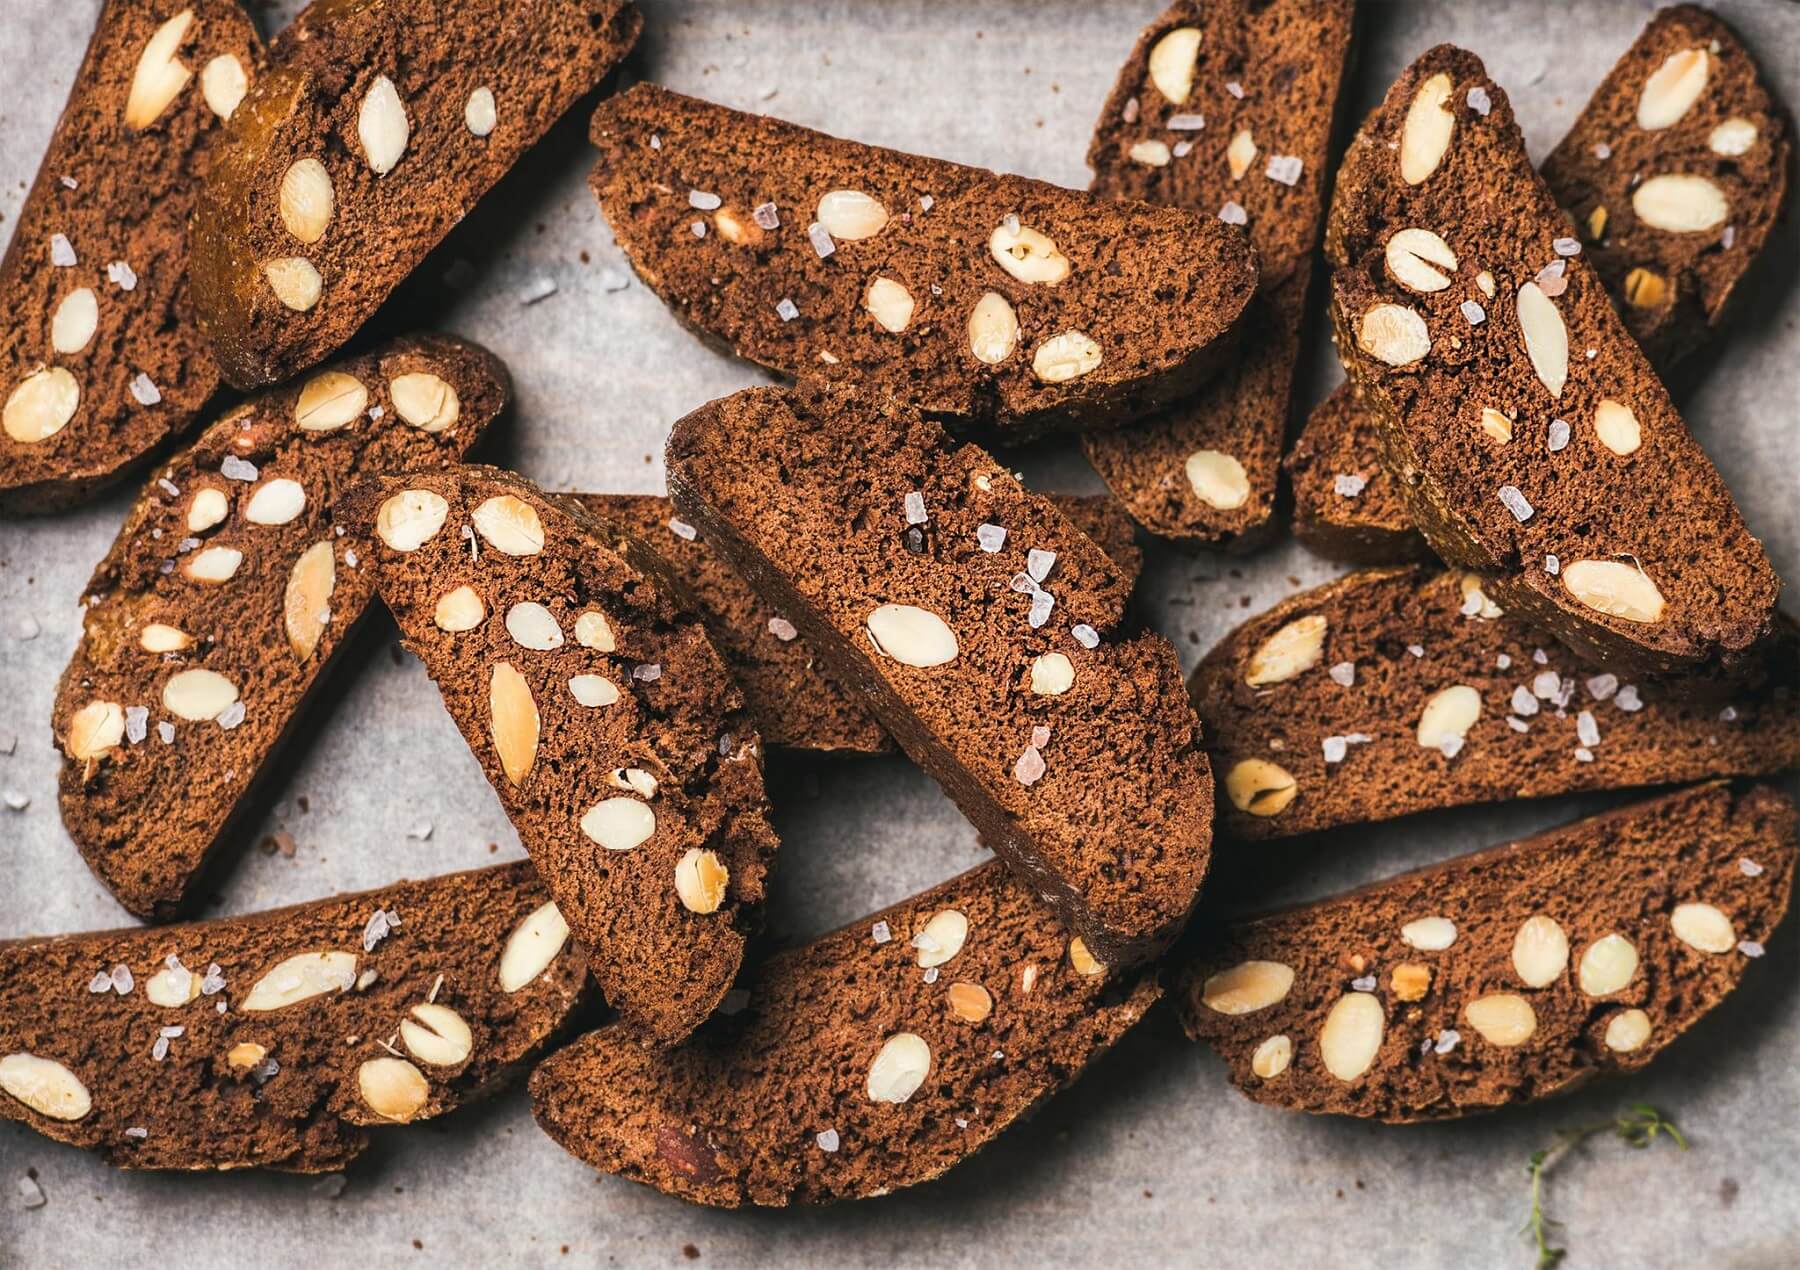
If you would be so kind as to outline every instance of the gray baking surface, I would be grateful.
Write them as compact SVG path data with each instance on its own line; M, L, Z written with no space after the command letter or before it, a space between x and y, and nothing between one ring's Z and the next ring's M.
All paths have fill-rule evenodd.
M1106 1263L1422 1267L1531 1265L1523 1239L1527 1158L1559 1130L1650 1099L1692 1135L1687 1153L1596 1140L1552 1172L1547 1195L1574 1267L1773 1267L1800 1264L1800 939L1789 923L1734 997L1640 1077L1481 1120L1404 1129L1279 1113L1241 1099L1211 1052L1187 1044L1161 1009L1063 1096L944 1180L881 1200L817 1211L716 1213L589 1171L537 1131L520 1088L439 1122L384 1132L335 1197L314 1178L129 1174L0 1121L0 1265L588 1265L974 1266ZM644 41L626 74L859 139L1080 186L1088 134L1118 65L1160 3L672 2L649 0ZM586 187L585 103L427 265L426 321L485 342L511 364L519 405L495 458L554 488L659 491L662 438L682 412L762 377L694 341L628 272ZM384 626L354 657L311 739L296 751L265 820L217 883L216 913L245 911L515 857L518 842L427 678ZM121 490L72 515L0 525L0 752L0 789L31 798L24 812L0 809L0 938L116 926L129 920L90 876L59 825L49 717L55 683L78 637L77 599L131 498ZM827 761L785 758L771 764L782 847L771 925L787 937L824 931L982 860L972 831L930 781L900 758ZM1444 40L1475 49L1510 93L1535 155L1544 155L1656 7L1646 3L1367 3L1348 107L1359 119L1411 57ZM1793 382L1800 354L1793 225L1746 285L1747 309L1684 408L1784 576L1800 576L1800 417ZM9 232L89 33L98 0L5 0L0 36L0 206ZM1618 799L1590 798L1425 817L1304 846L1257 846L1283 873L1273 901L1321 894L1561 821ZM1144 612L1192 661L1241 618L1337 572L1285 540L1243 561L1154 552L1139 595ZM1720 4L1789 101L1800 100L1800 10L1780 2ZM1098 490L1076 447L1064 443L1016 458L1040 488ZM1316 313L1306 404L1338 379ZM48 1202L27 1210L15 1186L31 1169ZM291 859L255 845L278 828L299 841ZM474 269L458 292L435 284L457 259ZM258 10L267 34L297 5ZM530 306L520 298L545 278L557 293Z

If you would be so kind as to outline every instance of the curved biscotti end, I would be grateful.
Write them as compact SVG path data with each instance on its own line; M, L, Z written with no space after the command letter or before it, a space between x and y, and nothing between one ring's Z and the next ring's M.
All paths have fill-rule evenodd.
M1311 551L1328 559L1365 566L1388 565L1434 558L1410 520L1399 486L1383 465L1374 425L1347 380L1313 409L1283 463L1293 493L1295 537Z
M547 496L521 477L492 468L464 467L382 477L347 494L334 514L351 531L408 647L421 657L593 966L601 990L637 1034L658 1046L677 1042L716 1007L738 969L776 847L763 788L758 734L735 685L696 618L679 611L643 550L566 500Z
M36 514L74 506L136 469L169 439L187 430L217 388L220 374L195 327L185 280L188 216L207 165L209 146L262 61L263 46L246 14L231 0L197 0L185 6L114 0L103 7L66 105L17 220L0 274L0 405L0 515Z
M1159 994L1154 974L1104 968L1076 949L1031 891L998 863L991 863L827 936L769 959L748 989L682 1047L653 1055L612 1027L590 1034L541 1063L531 1080L532 1108L541 1126L566 1150L594 1166L694 1202L720 1207L775 1206L873 1197L939 1176L998 1136L1005 1128L1076 1077L1143 1015Z
M1137 417L1190 393L1220 366L1257 281L1254 253L1242 232L1213 218L1139 204L1115 204L1038 182L860 144L641 85L599 104L590 133L602 156L589 180L620 245L644 281L688 324L749 359L791 376L870 384L964 427L987 424L1017 438L1055 428L1098 426Z
M254 87L236 115L194 213L192 287L198 316L229 381L242 388L278 381L316 364L345 342L424 257L578 98L598 85L631 50L642 18L626 0L554 0L528 5L482 0L457 5L451 17L433 0L370 0L313 7L279 42L277 66Z
M1599 1075L1639 1070L1721 1002L1760 955L1788 907L1795 858L1794 805L1786 795L1765 786L1740 793L1715 783L1644 802L1325 901L1226 926L1176 975L1170 992L1188 1034L1219 1051L1242 1093L1271 1106L1400 1122L1446 1119L1534 1100Z
M252 804L258 779L271 770L313 691L368 606L374 588L355 544L334 533L328 512L341 490L380 471L457 462L503 410L511 392L505 367L486 349L450 336L424 335L399 339L280 388L256 393L153 472L83 596L83 635L60 682L50 723L63 756L58 795L64 824L94 872L128 911L162 921L181 913L209 856L234 836L238 811Z
M0 946L0 1115L56 1140L99 1152L120 1167L195 1170L267 1167L306 1173L337 1168L364 1147L364 1126L408 1123L434 1117L481 1096L532 1059L561 1032L586 995L587 971L532 867L522 862L317 901L254 915L179 925L18 941Z

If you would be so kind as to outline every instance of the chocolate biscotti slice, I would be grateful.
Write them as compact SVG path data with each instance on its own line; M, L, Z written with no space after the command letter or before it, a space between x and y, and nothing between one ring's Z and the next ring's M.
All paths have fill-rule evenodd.
M1194 544L1253 545L1271 529L1293 371L1321 223L1328 151L1352 33L1353 0L1228 0L1218 3L1178 0L1142 32L1102 112L1088 154L1096 194L1165 204L1246 226L1261 266L1261 295L1246 319L1240 357L1196 396L1137 424L1083 437L1089 460L1135 519L1160 536Z
M63 822L92 869L126 908L142 918L166 919L179 913L208 857L232 839L237 813L250 809L258 780L274 770L282 743L374 594L364 546L342 536L327 515L338 494L375 473L459 461L506 405L511 389L505 367L483 348L445 335L402 338L285 387L256 393L154 472L90 581L83 602L83 636L59 684L51 725L65 757L58 786Z
M170 926L0 943L0 1115L129 1168L204 1170L265 1166L306 1173L339 1168L366 1146L365 1126L406 1123L437 1116L486 1093L535 1057L557 1035L585 995L586 966L567 940L568 928L528 863L521 862L319 900L264 913Z
M1495 604L1474 574L1401 568L1357 573L1290 598L1229 634L1196 667L1189 684L1225 798L1221 803L1220 831L1240 840L1278 837L1469 803L1688 781L1715 776L1762 775L1800 766L1800 636L1789 622L1760 657L1754 682L1669 680L1634 684L1585 666L1541 631Z
M1386 468L1400 479L1410 511L1426 540L1447 563L1489 574L1488 592L1591 659L1619 671L1670 670L1737 659L1769 633L1780 585L1760 543L1750 535L1720 476L1690 435L1660 381L1623 325L1543 182L1532 168L1505 95L1468 52L1440 45L1405 71L1353 141L1339 177L1328 230L1333 258L1348 262L1332 278L1339 353L1378 425Z
M433 0L316 0L274 45L272 65L247 96L218 151L193 219L191 278L198 317L228 380L242 388L280 380L317 363L346 342L383 300L577 99L597 86L631 50L642 19L628 0L461 0L450 7Z
M893 743L868 709L832 681L796 628L731 567L694 528L674 515L669 500L657 496L583 494L574 496L595 515L612 520L651 543L679 580L685 599L705 622L707 633L741 687L763 742L796 749L872 753L890 750ZM1141 568L1142 556L1133 539L1132 523L1115 501L1103 496L1050 496L1065 516L1099 545L1123 570L1129 588Z
M651 1054L611 1027L589 1034L541 1062L529 1084L538 1123L565 1149L594 1166L691 1201L720 1207L773 1206L872 1197L937 1177L984 1146L1045 1098L1067 1085L1138 1020L1159 995L1153 973L1112 970L1095 962L1002 864L994 861L850 926L767 960L742 996L684 1045L664 1054Z
M1038 182L852 142L641 84L600 104L590 133L602 156L590 180L615 237L638 273L683 322L748 359L787 375L869 385L960 427L989 426L1016 440L1055 428L1102 426L1140 416L1193 391L1224 363L1233 327L1257 286L1255 257L1242 231L1208 217L1136 204L1119 205Z
M384 477L348 494L336 517L370 540L368 567L409 648L420 656L590 961L600 988L634 1033L656 1046L679 1041L716 1007L736 976L777 843L767 819L757 731L739 692L696 618L678 609L654 556L568 500L547 496L523 478L493 468L465 467Z
M1270 1106L1399 1122L1446 1119L1552 1095L1598 1075L1636 1071L1696 1024L1734 989L1787 911L1795 859L1795 807L1787 796L1768 786L1741 792L1713 783L1630 806L1330 899L1251 920L1216 926L1170 988L1188 1035L1217 1049L1242 1093Z
M208 147L260 66L263 45L236 0L106 0L63 112L14 227L0 275L0 515L39 512L69 506L123 475L191 424L218 386L219 371L195 325L186 282L188 219L208 163Z
M812 382L791 390L755 388L709 404L676 423L665 455L670 491L679 513L805 636L834 679L867 704L906 753L933 775L984 836L1103 962L1123 964L1158 953L1184 924L1207 866L1211 827L1212 785L1173 649L1161 637L1126 627L1126 575L1096 545L980 448L956 442L912 407Z

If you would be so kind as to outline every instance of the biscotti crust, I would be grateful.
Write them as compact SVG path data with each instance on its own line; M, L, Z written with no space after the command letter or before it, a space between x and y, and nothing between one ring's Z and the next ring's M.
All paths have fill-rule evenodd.
M620 246L642 279L687 325L717 338L739 355L787 375L861 384L889 392L960 428L986 427L1015 440L1057 428L1104 426L1138 417L1193 391L1224 363L1234 325L1257 285L1253 252L1240 230L1160 207L1114 205L1043 183L846 141L765 117L748 115L641 84L600 104L590 134L601 155L590 182Z
M188 216L207 168L209 146L262 60L262 43L235 0L107 0L42 163L17 218L0 272L0 399L6 403L0 437L0 516L44 512L71 506L135 469L165 442L187 430L219 385L219 372L196 328L186 282Z
M559 1145L594 1166L697 1203L723 1207L807 1204L876 1196L940 1176L1074 1078L1138 1020L1159 995L1154 974L1102 968L1070 948L1067 936L1024 884L996 861L805 945L769 958L743 994L685 1045L661 1055L648 1053L610 1028L590 1034L542 1062L530 1081L534 1115Z
M598 85L630 51L641 29L641 16L626 0L460 0L448 9L434 0L327 0L312 5L276 43L273 63L235 115L194 213L191 274L198 319L230 383L246 388L281 380L322 360L351 336L392 290L575 101Z
M1226 1059L1234 1085L1252 1099L1273 1106L1399 1122L1447 1119L1565 1092L1591 1077L1639 1070L1731 993L1787 911L1795 859L1795 807L1787 796L1766 786L1740 793L1714 783L1612 811L1524 840L1303 907L1216 928L1210 941L1176 977L1170 993L1190 1037L1208 1042Z
M474 344L443 335L401 338L291 384L255 394L154 471L89 582L83 602L83 637L59 683L51 727L64 757L58 792L64 824L94 872L126 909L143 918L166 919L182 911L207 859L235 837L234 817L254 806L256 783L274 769L282 746L375 592L361 545L335 532L328 515L332 502L354 483L385 470L455 462L473 446L509 401L510 381L499 359Z
M54 1139L97 1152L126 1168L210 1170L263 1166L305 1173L338 1169L367 1145L366 1126L426 1120L479 1097L514 1074L556 1037L585 995L586 968L531 867L522 862L315 901L265 913L171 926L0 943L0 1113ZM46 1063L60 1068L41 1107L24 1100Z

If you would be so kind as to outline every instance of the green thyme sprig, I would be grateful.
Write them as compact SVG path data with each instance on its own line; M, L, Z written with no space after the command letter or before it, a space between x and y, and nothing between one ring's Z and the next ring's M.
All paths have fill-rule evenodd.
M1528 1164L1530 1206L1528 1218L1521 1232L1532 1236L1537 1252L1537 1270L1554 1270L1566 1256L1566 1248L1553 1246L1550 1240L1560 1223L1546 1216L1543 1204L1544 1179L1549 1170L1565 1156L1595 1136L1610 1133L1630 1148L1641 1149L1651 1146L1659 1136L1666 1135L1683 1151L1689 1144L1680 1129L1649 1104L1637 1103L1616 1118L1557 1132L1555 1143L1533 1153Z

